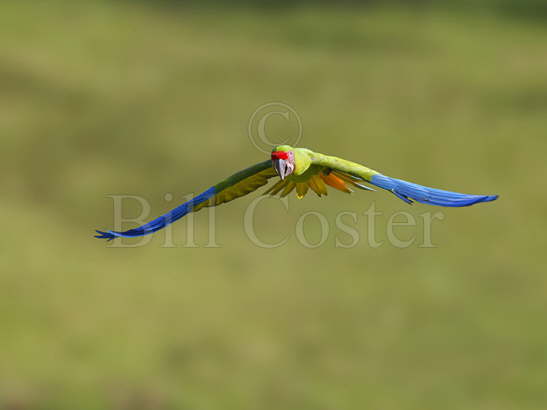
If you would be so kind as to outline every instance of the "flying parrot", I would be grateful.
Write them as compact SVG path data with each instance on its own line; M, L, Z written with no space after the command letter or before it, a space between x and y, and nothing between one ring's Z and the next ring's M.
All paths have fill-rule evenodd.
M414 201L426 204L448 207L462 207L496 200L498 195L470 195L431 188L387 176L357 163L332 156L321 154L305 148L294 148L288 145L275 146L271 153L271 159L264 161L238 172L160 217L139 227L122 232L97 230L96 238L112 240L117 237L134 237L147 235L160 230L191 212L195 212L205 207L217 206L248 194L267 184L269 179L278 176L279 180L267 189L264 194L286 196L295 189L297 198L302 199L310 189L320 197L327 194L327 186L348 193L352 193L354 188L365 190L375 190L364 184L370 184L388 191L410 205Z

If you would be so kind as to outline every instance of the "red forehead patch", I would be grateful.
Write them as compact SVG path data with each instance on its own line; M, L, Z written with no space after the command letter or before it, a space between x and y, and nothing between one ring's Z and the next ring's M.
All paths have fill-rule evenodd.
M287 160L289 156L288 152L280 151L273 151L271 155L271 158L272 160L279 159Z

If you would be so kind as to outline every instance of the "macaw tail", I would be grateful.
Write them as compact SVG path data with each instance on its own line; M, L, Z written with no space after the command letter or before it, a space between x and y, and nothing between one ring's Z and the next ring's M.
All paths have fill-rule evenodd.
M392 178L381 174L377 174L372 176L370 183L391 192L399 198L412 205L413 200L421 203L447 207L463 207L473 205L477 203L495 201L499 195L470 195L431 188L412 183L403 180Z

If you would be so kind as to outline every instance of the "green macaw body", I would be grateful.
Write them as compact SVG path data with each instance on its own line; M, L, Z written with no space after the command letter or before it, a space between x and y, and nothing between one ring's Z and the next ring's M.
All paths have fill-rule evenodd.
M313 176L318 174L325 169L330 169L337 170L358 176L368 181L378 172L357 163L336 157L318 153L306 148L294 148L288 145L282 145L274 148L274 150L286 152L293 151L295 156L295 167L294 174L290 176L296 182L305 182Z
M280 179L263 194L286 196L295 189L298 198L302 199L311 188L319 197L327 195L327 185L338 190L349 193L355 188L366 190L374 190L364 184L371 184L386 190L408 203L415 201L426 204L450 207L460 207L496 200L497 195L470 195L431 188L387 176L360 164L333 156L324 155L305 148L295 148L288 145L279 145L272 150L271 160L261 162L234 174L208 189L188 202L184 203L167 213L144 225L124 232L108 231L98 231L96 237L111 240L117 237L132 237L146 235L161 229L191 212L195 212L205 207L219 205L245 195L267 184L271 178L279 175Z
M352 192L352 188L369 189L361 183L364 182L369 182L374 175L379 174L378 172L357 163L342 159L334 156L330 156L315 152L306 148L294 148L288 145L281 145L274 148L273 152L292 153L294 160L294 169L291 174L286 177L270 188L266 193L274 195L281 191L281 196L285 196L295 188L299 199L303 198L310 188L320 196L327 195L326 185L345 192Z

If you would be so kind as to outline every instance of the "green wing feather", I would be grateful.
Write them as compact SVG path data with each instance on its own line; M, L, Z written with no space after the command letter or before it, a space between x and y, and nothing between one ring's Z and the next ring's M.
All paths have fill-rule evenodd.
M370 182L373 176L379 174L378 172L371 169L360 164L333 156L330 156L314 152L312 155L312 163L329 169L339 171L362 180Z
M241 171L231 176L205 191L199 195L173 209L167 213L139 227L122 232L114 231L103 231L97 230L96 238L112 240L117 237L136 237L150 234L159 230L181 218L191 212L195 212L205 207L219 205L245 195L266 184L270 178L276 175L276 171L272 168L270 159L255 165Z
M198 205L194 207L194 212L205 207L220 205L246 195L267 184L269 179L277 175L271 164L271 160L267 160L245 169L227 178L214 186L216 192L214 196Z

